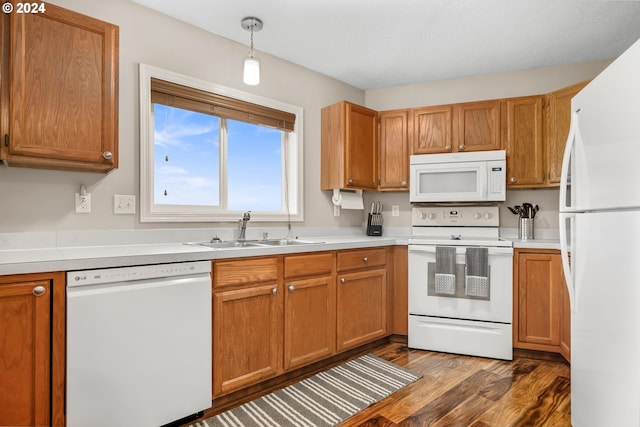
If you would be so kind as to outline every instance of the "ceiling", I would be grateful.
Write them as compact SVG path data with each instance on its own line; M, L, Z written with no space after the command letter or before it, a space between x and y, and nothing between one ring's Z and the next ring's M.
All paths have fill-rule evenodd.
M363 89L370 89L533 68L615 58L640 37L640 0L627 1L605 0L590 1L582 0L179 0L131 0L247 46L251 35L239 24L245 16L255 16L263 21L265 27L254 35L256 57L265 52Z

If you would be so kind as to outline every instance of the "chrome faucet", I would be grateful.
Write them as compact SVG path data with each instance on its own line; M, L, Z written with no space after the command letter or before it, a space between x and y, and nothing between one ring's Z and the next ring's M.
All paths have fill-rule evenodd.
M250 219L250 212L252 211L247 211L245 212L244 212L242 217L239 221L240 227L240 233L238 239L239 241L243 241L246 240L245 236L247 223Z

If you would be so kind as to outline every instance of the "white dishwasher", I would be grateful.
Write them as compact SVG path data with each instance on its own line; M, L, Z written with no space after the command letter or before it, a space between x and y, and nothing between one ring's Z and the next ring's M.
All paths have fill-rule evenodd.
M211 262L200 261L93 270L73 271L67 273L67 361L66 418L68 427L161 426L211 407L212 376L211 309Z

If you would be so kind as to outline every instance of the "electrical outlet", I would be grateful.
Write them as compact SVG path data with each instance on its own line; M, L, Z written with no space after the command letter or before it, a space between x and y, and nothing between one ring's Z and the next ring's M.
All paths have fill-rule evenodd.
M136 204L135 195L114 195L114 206L113 210L114 214L135 214L136 210Z
M76 213L91 213L91 194L87 193L85 194L75 193L75 207Z
M392 216L395 217L399 216L399 205L392 205Z

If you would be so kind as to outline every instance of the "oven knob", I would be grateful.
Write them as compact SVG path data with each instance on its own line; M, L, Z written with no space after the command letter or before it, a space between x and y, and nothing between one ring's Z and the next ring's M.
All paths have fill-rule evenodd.
M423 220L425 220L427 218L427 214L423 212L420 215L420 219Z
M436 218L436 214L434 213L429 213L428 215L428 219L431 220L435 220Z
M489 214L488 212L484 214L484 218L487 220L491 219L492 216L490 212Z
M478 220L482 218L482 215L479 213L477 212L473 215L474 219Z

